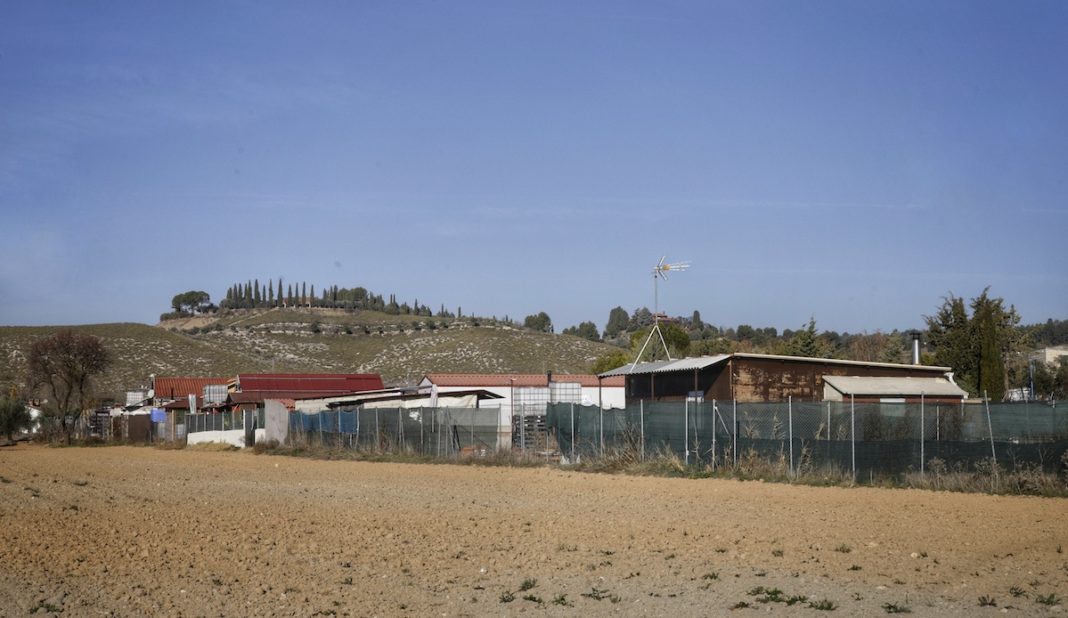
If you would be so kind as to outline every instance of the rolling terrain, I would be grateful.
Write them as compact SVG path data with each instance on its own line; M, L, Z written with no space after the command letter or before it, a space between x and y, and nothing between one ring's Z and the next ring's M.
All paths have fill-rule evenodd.
M614 347L575 337L536 332L493 320L474 318L447 319L387 314L369 311L351 313L338 310L308 309L233 310L216 316L167 321L156 326L133 323L124 323L62 327L0 327L0 384L5 388L23 381L26 355L33 341L66 328L100 337L113 356L112 368L97 381L99 396L119 398L124 391L147 384L150 375L230 376L242 372L379 372L388 385L414 384L427 372L464 372L585 373L595 358Z

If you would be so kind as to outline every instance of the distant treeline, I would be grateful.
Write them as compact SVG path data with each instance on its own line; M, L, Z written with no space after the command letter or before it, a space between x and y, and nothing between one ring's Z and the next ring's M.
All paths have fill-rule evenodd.
M280 277L276 284L273 279L262 285L257 278L243 283L236 283L227 290L225 297L220 303L220 309L237 309L293 307L333 308L351 310L372 310L394 315L408 315L445 318L463 317L462 308L458 307L453 313L442 304L436 312L416 299L411 303L397 301L396 295L390 294L388 298L380 294L376 294L363 287L345 288L335 285L322 289L317 296L314 283L309 286L306 282L286 283Z

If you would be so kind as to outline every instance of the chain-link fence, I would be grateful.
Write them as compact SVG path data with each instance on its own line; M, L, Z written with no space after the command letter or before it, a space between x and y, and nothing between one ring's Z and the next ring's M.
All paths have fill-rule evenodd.
M499 408L369 408L362 409L326 410L315 413L294 412L289 415L289 441L294 444L317 445L334 448L347 448L373 453L409 453L433 457L484 456L509 447L510 427L501 423Z
M574 404L549 404L547 411L547 427L558 443L560 455L572 461L600 457L626 450L642 460L655 455L673 455L687 464L734 467L760 462L781 468L791 475L829 470L867 479L899 476L909 472L923 472L931 464L952 470L969 470L991 461L1002 466L1030 465L1057 472L1068 447L1068 406L1053 403L973 404L810 402L743 403L690 401L666 403L639 402L624 409L607 410Z

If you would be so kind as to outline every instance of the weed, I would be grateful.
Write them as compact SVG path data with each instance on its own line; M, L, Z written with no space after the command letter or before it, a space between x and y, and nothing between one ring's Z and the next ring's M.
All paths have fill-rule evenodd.
M772 555L775 557L779 557L779 558L783 557L784 553L785 552L781 549L776 549L772 551Z
M911 613L911 608L906 605L902 604L892 603L886 603L882 605L882 607L886 613L890 614L907 613Z
M558 594L552 599L552 604L567 607L572 607L574 604L567 600L567 594Z
M222 586L223 584L222 580L218 578L212 578L211 582L212 580L213 585L218 586Z
M1010 594L1016 598L1023 597L1027 597L1028 593L1023 589L1018 586L1013 585L1009 590Z
M499 598L499 603L509 603L515 600L515 595L509 591L505 591Z
M581 596L587 598L599 601L609 597L608 590L604 588L604 590L593 587L589 593L582 593Z
M45 602L41 602L29 612L34 615L40 609L44 609L46 613L59 613L63 612L63 608L55 606L50 603Z
M522 597L524 600L537 603L538 604L543 604L543 600L539 597L533 594L529 594Z
M1048 595L1037 595L1035 598L1036 603L1049 606L1055 606L1060 605L1061 601L1056 595L1055 593L1051 593Z
M725 548L719 547L721 548L716 548L715 551L717 553L726 553L728 550Z
M834 551L842 553L850 553L852 550L851 546L843 543L834 548Z
M560 543L557 547L557 551L575 552L579 548L575 545L571 545Z
M701 580L719 580L719 574L713 571L702 575Z
M343 579L341 583L344 585L352 585L353 583L353 579L351 576Z
M978 598L978 605L981 607L996 607L997 605L996 601L993 597L989 597L985 595L983 595Z
M852 571L858 571L862 570L862 567L858 565L854 564L847 570Z
M829 599L821 599L823 600L809 602L809 607L813 609L824 611L833 611L837 609L837 604Z
M732 610L748 608L752 607L751 606L748 602L744 601L740 601L734 605L730 608Z
M524 592L533 589L537 584L537 579L533 578L527 578L520 584L519 590Z

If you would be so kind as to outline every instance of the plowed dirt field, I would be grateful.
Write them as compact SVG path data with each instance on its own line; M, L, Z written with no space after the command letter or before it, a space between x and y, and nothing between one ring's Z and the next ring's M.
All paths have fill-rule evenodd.
M672 615L878 615L908 607L914 615L1060 615L1068 601L1068 500L955 494L905 490L822 488L746 482L596 475L544 469L322 461L247 453L126 447L60 448L21 445L0 450L0 617L47 613L66 616L295 616ZM827 613L810 606L821 600L837 609ZM997 606L979 606L981 596Z

